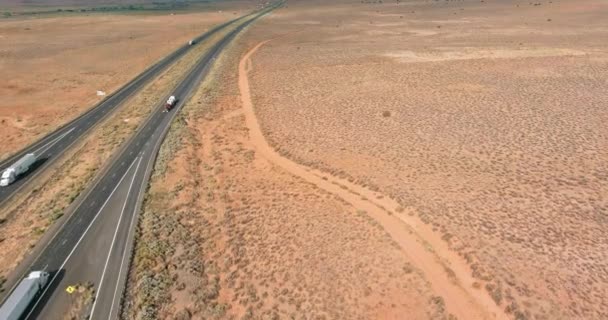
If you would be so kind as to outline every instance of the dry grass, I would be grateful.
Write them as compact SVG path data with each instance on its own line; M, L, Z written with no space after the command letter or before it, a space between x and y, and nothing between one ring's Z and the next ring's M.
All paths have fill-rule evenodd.
M84 15L49 17L32 19L24 18L4 20L0 24L0 69L3 75L0 85L0 133L3 138L3 146L0 152L0 159L6 157L83 112L102 98L95 95L98 89L109 94L140 73L147 67L212 26L236 17L234 10L227 12L203 12L175 15L165 12L155 15Z
M84 319L87 312L92 306L95 298L95 291L94 287L92 283L86 283L84 284L78 284L75 286L76 290L70 295L70 306L68 310L63 318L65 320L75 320Z
M343 318L348 319L371 318L398 318L407 313L410 319L446 318L441 302L433 298L426 281L384 230L364 212L360 212L341 199L295 177L269 162L258 154L249 136L240 106L236 70L240 53L246 47L238 46L221 57L221 65L211 83L206 83L185 107L183 120L174 127L161 149L161 154L172 154L171 161L162 160L157 163L141 219L129 290L129 300L126 317L145 319L170 318L242 319L273 318Z
M0 212L1 221L0 226L0 249L4 254L0 256L0 274L4 276L14 268L37 242L47 229L59 219L68 207L96 176L99 170L119 148L137 129L159 103L203 54L209 50L211 44L227 32L220 32L187 54L157 79L148 85L141 93L134 96L115 114L98 127L81 143L60 160L55 170L39 178L36 187L30 192L15 199Z
M598 319L608 317L608 240L606 236L608 140L606 102L608 47L600 39L608 37L608 24L604 18L608 8L601 0L531 4L508 1L442 1L372 4L356 2L321 6L297 3L255 26L251 44L283 34L263 47L253 60L252 91L257 113L267 138L282 154L303 164L348 179L399 201L405 211L412 212L443 236L452 248L468 261L480 287L513 318L571 318Z

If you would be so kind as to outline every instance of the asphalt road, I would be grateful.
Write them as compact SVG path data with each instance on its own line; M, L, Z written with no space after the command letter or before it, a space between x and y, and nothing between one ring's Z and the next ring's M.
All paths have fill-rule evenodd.
M0 162L0 173L27 153L34 153L38 159L31 169L11 184L0 188L0 205L4 204L11 196L15 194L36 176L51 164L71 146L80 139L92 128L115 110L130 97L159 75L172 64L188 52L193 47L186 44L161 60L146 70L117 91L83 114L43 138L6 159ZM195 39L197 43L203 41L228 25L245 17L241 17L217 26Z
M88 282L93 283L97 295L91 310L91 319L113 319L118 318L133 242L133 235L139 210L159 147L169 128L171 121L200 83L221 51L241 30L271 9L256 14L252 19L245 20L210 49L172 92L179 100L173 110L168 113L162 113L163 103L159 103L152 115L122 150L103 177L84 194L77 208L26 271L45 270L52 273L52 277L44 292L34 303L26 319L62 319L73 302L71 296L65 290L66 286Z

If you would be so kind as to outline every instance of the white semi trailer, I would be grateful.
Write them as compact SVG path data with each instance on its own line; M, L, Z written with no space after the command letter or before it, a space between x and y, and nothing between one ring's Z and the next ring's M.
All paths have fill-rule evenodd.
M39 295L47 284L49 277L49 273L42 271L34 271L29 274L27 278L23 279L0 308L0 319L5 320L17 320L22 318L28 307L35 297Z
M4 170L0 178L0 186L6 186L10 184L16 180L18 176L28 171L32 164L36 163L36 157L33 153L29 153L24 156L8 168Z

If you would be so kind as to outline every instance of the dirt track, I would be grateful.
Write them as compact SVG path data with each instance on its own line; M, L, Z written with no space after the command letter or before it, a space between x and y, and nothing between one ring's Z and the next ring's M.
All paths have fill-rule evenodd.
M599 319L608 316L606 269L608 239L605 235L606 175L606 98L608 49L599 41L608 31L606 20L601 18L608 10L605 2L594 0L529 4L513 1L409 1L405 3L369 3L295 4L255 26L249 46L282 33L299 32L295 35L278 38L261 47L253 59L256 67L250 74L251 95L265 140L281 155L305 166L327 172L397 200L407 213L417 216L472 268L474 287L485 293L511 317Z
M444 298L449 312L462 319L470 318L477 319L507 319L506 315L496 305L486 293L473 288L474 279L470 276L471 271L462 258L449 250L438 234L433 234L425 224L401 211L398 204L390 198L329 174L300 165L278 154L265 140L256 118L251 98L247 73L252 69L250 57L267 41L255 45L239 62L239 88L251 140L257 149L266 159L293 174L345 200L356 208L365 211L381 224L384 229L397 241L406 255L416 263L416 267L421 269L435 292Z

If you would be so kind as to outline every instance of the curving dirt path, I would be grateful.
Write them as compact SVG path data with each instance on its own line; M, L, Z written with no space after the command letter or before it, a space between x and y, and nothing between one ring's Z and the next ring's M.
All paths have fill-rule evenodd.
M249 135L259 154L274 164L328 192L340 197L358 209L366 211L368 215L375 219L398 244L409 258L425 275L435 293L444 299L447 312L461 319L508 319L507 315L494 302L484 290L473 288L474 279L470 268L464 259L449 249L446 242L442 240L440 234L434 232L414 215L410 215L406 212L398 212L399 203L381 194L318 170L312 169L294 162L278 154L267 142L264 137L254 111L247 74L252 68L251 55L269 40L256 45L243 56L239 64L239 89Z

